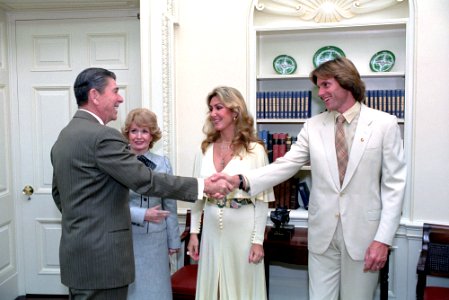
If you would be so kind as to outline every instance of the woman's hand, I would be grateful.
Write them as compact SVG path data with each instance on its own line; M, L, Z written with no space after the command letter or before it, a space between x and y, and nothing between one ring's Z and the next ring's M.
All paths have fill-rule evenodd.
M169 255L172 255L179 252L180 249L178 248L175 249L169 248Z
M155 206L146 210L144 220L150 222L159 223L167 217L170 213L169 211L161 210L161 205L156 205L158 206Z
M186 254L190 256L193 260L198 261L199 259L199 244L198 235L191 232L188 245L188 251Z
M259 263L263 260L264 256L264 250L262 245L258 244L252 244L249 255L249 260L248 258L249 263L255 263L255 264Z

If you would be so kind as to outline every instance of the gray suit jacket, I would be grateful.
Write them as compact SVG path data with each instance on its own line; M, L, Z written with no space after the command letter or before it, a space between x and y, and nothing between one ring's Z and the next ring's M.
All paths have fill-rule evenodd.
M285 155L266 167L245 173L249 181L252 194L256 194L270 186L275 185L295 175L302 166L310 162L312 183L308 215L308 247L311 252L321 254L329 247L339 219L341 220L344 238L348 252L354 260L363 260L367 247L374 240L391 245L400 220L406 180L406 167L400 130L395 116L362 105L358 123L351 149L345 177L341 188L339 182L337 161L335 149L335 120L332 112L325 112L309 119L299 134L297 141Z
M106 289L127 285L134 280L134 263L130 215L128 203L130 189L142 194L191 201L197 200L198 195L197 180L193 178L186 178L154 173L136 159L134 155L127 150L127 142L117 130L100 124L93 116L83 111L77 111L73 119L61 132L51 151L51 160L53 167L53 187L52 192L55 203L62 214L62 233L60 245L61 282L68 287L82 289Z

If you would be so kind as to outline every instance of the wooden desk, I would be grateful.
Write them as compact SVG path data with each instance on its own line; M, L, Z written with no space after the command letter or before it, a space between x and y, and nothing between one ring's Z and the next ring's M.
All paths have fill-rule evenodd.
M266 280L267 295L269 295L269 266L271 261L275 261L292 264L307 266L308 264L307 232L307 228L295 228L293 237L289 240L274 240L268 239L268 234L267 234L271 227L267 226L265 232L264 249L265 255L264 259ZM388 300L388 290L389 256L384 268L380 270L380 300Z

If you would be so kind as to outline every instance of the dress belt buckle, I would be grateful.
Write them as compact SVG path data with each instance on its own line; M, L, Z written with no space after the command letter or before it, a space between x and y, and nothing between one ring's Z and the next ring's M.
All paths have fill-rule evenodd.
M203 199L213 204L217 205L217 207L222 208L226 207L236 209L240 208L244 205L246 205L251 204L251 200L246 198L235 198L231 199L223 198L218 199L214 198L210 198L204 197Z

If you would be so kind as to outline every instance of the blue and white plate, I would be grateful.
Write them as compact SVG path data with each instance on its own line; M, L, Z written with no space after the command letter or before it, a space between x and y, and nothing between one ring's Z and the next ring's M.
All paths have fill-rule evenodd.
M370 61L370 69L374 72L389 72L393 67L395 63L395 57L394 53L388 50L383 50L378 52L373 55Z
M321 64L327 61L332 60L338 57L344 57L346 56L344 52L339 48L335 46L325 46L316 51L316 52L313 57L313 64L315 68L319 66Z
M286 75L292 74L296 71L297 67L297 64L294 58L288 55L278 55L273 61L273 67L277 74Z

